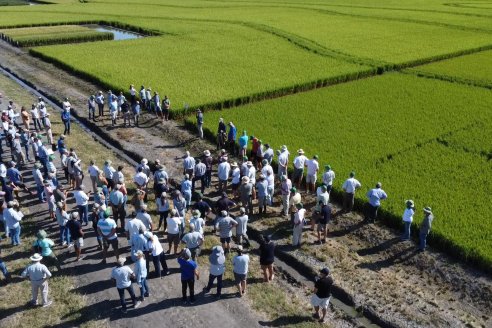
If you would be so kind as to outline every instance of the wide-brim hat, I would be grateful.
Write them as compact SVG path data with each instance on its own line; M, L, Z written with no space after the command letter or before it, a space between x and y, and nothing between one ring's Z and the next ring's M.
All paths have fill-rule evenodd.
M204 153L205 156L210 156L211 154L209 150L205 150Z
M296 152L299 154L304 154L305 153L303 149L300 149Z
M244 183L248 183L250 180L248 176L244 176L243 175L242 180Z
M253 166L253 163L251 161L247 161L246 164L248 166Z
M34 255L30 257L30 260L34 262L38 262L42 260L43 258L39 253L35 253Z
M287 150L287 146L286 145L282 145L281 148L282 152L283 151Z
M409 205L413 207L414 205L414 201L412 200L406 200L405 203L407 205Z
M231 162L231 167L238 167L238 163L237 162L233 162L232 164Z
M431 207L427 207L423 208L423 211L426 213L431 214L432 212L432 211Z

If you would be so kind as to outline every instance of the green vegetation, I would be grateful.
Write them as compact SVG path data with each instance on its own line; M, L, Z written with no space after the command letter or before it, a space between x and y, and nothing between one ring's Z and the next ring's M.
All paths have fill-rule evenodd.
M485 87L491 89L492 89L492 50L477 53L437 62L425 65L409 70L409 71L423 76L450 81Z
M0 30L0 37L5 40L14 45L22 47L27 47L65 43L72 43L93 41L112 40L113 38L113 34L108 32L98 32L88 27L76 25L60 25L58 26L28 27L24 28Z
M315 154L320 156L320 166L330 163L338 175L335 187L338 192L349 171L354 170L365 188L358 195L360 203L365 201L365 191L381 180L390 197L383 207L395 223L399 223L405 199L414 198L419 208L428 205L435 208L436 221L434 231L441 246L451 249L456 253L487 266L492 265L492 244L483 241L492 233L492 228L487 220L489 207L486 199L490 193L490 163L482 153L487 151L483 138L476 139L486 126L490 130L490 110L492 103L488 90L395 73L339 85L333 87L267 101L235 109L207 112L205 116L205 126L210 137L214 136L219 117L235 122L239 132L246 129L250 135L254 135L278 149L283 143L288 145L293 157L297 148L303 148L309 157ZM461 144L447 149L446 144ZM464 217L469 221L465 229L463 222ZM188 118L188 124L193 124L195 118Z

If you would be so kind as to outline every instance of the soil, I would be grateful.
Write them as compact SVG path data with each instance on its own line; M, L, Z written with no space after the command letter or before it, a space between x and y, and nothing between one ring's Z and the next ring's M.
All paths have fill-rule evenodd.
M278 205L264 218L255 221L252 225L261 230L278 231L274 236L281 250L292 254L300 260L315 268L327 265L332 268L336 284L350 294L358 307L374 312L385 321L400 327L492 327L492 283L490 276L459 263L441 253L431 250L418 254L414 242L399 242L397 232L379 224L371 225L361 224L363 218L357 213L337 217L330 225L329 241L324 245L314 245L315 237L306 231L307 242L300 250L289 248L289 226L287 219L279 217ZM182 127L180 122L170 121L161 123L150 115L144 115L140 128L109 128L109 121L99 121L95 124L125 148L151 160L159 158L171 176L180 177L182 173L182 157L185 149L199 155L205 149L215 149L213 145L196 137ZM0 45L0 63L23 78L30 81L45 92L61 99L68 96L80 116L86 116L86 103L88 95L95 93L98 87L74 77L52 65L31 57L22 50L14 48L2 41ZM197 317L205 323L210 317L204 314ZM95 298L95 305L108 300ZM305 203L313 202L312 197L306 197ZM227 306L228 311L234 311L233 307Z

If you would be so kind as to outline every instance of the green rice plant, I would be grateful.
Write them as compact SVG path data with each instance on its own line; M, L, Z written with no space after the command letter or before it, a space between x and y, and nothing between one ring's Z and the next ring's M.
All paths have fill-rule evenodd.
M55 44L72 43L93 41L112 40L113 38L113 34L109 32L98 32L88 27L75 25L62 25L58 26L48 26L1 30L0 33L0 37L14 45L21 47L28 47Z
M445 80L451 82L455 82L473 85L484 87L492 89L492 50L486 51L441 61L410 69L407 71L418 75Z

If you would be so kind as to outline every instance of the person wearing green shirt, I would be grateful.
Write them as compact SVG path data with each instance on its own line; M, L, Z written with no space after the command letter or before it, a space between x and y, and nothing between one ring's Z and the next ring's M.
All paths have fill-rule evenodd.
M61 268L58 259L51 248L56 244L49 238L48 239L46 231L41 229L37 232L36 237L38 238L34 241L33 246L33 251L41 253L41 254L47 261L48 266L52 266L55 265L60 272Z

